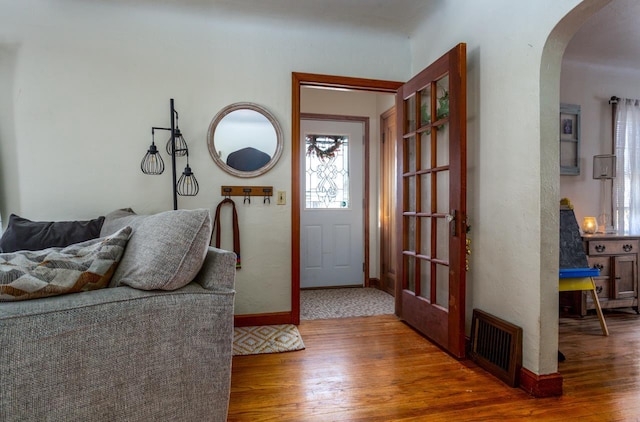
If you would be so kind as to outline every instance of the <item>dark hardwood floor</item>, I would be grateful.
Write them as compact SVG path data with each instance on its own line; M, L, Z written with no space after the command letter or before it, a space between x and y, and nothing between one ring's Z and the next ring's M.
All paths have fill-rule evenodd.
M605 313L610 333L609 337L602 336L597 318L591 315L581 319L561 318L560 323L560 348L567 360L559 364L559 370L564 378L562 397L535 399L520 389L509 387L471 362L455 360L391 315L330 320L303 321L299 328L307 350L287 353L234 357L233 364L229 421L494 421L501 420L600 421L640 421L640 316L630 311Z

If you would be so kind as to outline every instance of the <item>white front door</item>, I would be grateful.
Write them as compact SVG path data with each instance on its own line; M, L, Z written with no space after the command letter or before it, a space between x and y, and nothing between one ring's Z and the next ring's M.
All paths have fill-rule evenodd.
M301 126L301 174L301 205L300 220L301 234L300 251L301 265L300 288L363 285L364 266L363 188L364 182L363 159L364 128L362 122L301 119Z

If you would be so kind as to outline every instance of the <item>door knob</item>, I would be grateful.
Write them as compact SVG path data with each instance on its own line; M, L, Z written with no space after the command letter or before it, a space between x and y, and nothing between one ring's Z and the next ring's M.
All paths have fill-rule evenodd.
M456 210L452 210L450 214L446 214L445 216L445 220L449 223L450 223L450 235L453 237L457 236L457 227L456 220L457 212Z

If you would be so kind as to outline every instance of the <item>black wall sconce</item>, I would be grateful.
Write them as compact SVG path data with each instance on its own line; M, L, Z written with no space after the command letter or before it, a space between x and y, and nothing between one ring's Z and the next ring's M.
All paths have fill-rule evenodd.
M166 151L171 156L172 172L173 200L174 210L177 210L177 195L184 196L194 196L198 194L199 190L199 185L189 165L188 158L189 154L187 144L178 126L178 114L174 106L174 99L170 99L170 108L171 128L152 127L152 142L141 163L141 169L144 174L153 175L158 175L163 173L165 167L164 162L159 151L155 144L155 130L163 130L170 131L171 135L166 146ZM186 166L178 181L177 179L176 168L176 156L186 156L187 161Z

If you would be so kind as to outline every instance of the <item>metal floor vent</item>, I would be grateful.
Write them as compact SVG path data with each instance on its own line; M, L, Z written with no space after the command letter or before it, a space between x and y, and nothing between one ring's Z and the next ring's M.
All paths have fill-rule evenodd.
M477 364L509 385L515 388L519 383L519 375L522 364L522 329L512 324L478 309L473 309L471 333L471 347L470 356Z

